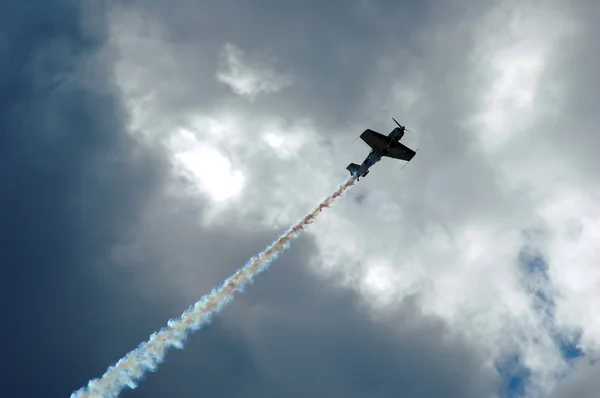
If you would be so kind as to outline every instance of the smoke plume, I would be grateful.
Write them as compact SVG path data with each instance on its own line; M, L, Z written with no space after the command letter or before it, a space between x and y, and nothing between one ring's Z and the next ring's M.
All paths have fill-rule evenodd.
M280 255L308 224L312 223L322 210L328 207L349 188L354 185L357 180L351 176L345 183L339 186L336 190L300 221L294 225L263 251L250 259L246 265L224 281L221 286L203 297L183 313L180 318L169 320L166 327L152 334L147 342L143 342L135 349L127 354L113 366L109 367L102 377L89 381L87 386L71 394L71 398L116 397L126 387L135 388L137 382L149 371L155 371L158 365L163 361L167 351L170 347L183 348L185 340L190 332L196 331L210 322L213 314L219 312L232 300L235 293L243 290L247 284L252 282L254 276L266 270L273 261Z

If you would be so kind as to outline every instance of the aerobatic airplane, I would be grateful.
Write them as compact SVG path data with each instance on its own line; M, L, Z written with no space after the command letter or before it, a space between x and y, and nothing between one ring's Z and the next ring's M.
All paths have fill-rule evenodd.
M398 127L394 128L388 136L381 134L370 129L365 130L359 137L373 149L371 151L360 166L354 163L349 164L346 169L354 176L358 178L366 176L369 172L369 168L380 160L384 156L397 159L404 160L408 162L415 156L416 152L409 148L399 142L406 130L406 127L401 125L393 118Z

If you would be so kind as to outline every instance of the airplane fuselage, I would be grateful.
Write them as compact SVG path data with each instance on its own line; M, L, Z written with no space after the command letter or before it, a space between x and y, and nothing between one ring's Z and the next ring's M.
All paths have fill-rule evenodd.
M380 161L383 155L383 151L376 152L372 150L367 156L358 169L354 175L358 177L362 177L366 176L369 172L369 168L376 163Z

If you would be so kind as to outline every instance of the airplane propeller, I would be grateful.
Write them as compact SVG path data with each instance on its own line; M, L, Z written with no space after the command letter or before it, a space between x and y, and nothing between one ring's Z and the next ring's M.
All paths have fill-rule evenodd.
M407 129L406 126L403 126L399 124L395 118L392 118L394 122L398 125L399 128L403 129L403 130L408 132L412 132L412 131Z

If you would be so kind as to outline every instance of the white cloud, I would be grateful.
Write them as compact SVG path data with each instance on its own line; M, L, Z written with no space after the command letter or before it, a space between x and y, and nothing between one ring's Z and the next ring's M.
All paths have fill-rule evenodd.
M493 152L515 135L525 134L533 128L534 118L546 111L553 100L548 94L560 95L551 87L560 85L545 78L545 71L555 55L556 45L562 38L577 29L569 13L552 7L539 7L539 4L517 4L511 1L502 3L484 18L479 29L483 33L478 36L476 53L479 58L479 66L481 73L491 78L491 86L484 86L486 90L483 94L483 107L476 117L476 123L478 135L487 150ZM546 97L541 99L540 92Z
M252 100L262 93L267 94L277 92L293 83L289 75L278 72L261 62L250 59L242 50L233 44L228 43L224 45L221 53L222 63L220 70L216 74L217 79L226 84L237 94Z
M189 176L193 183L198 184L208 193L213 200L218 201L223 201L239 195L243 188L244 179L243 174L240 170L234 170L230 160L215 148L199 142L190 131L183 131L171 138L169 148L173 154L177 166L182 167L181 174Z
M600 251L600 196L598 191L594 194L590 194L587 189L572 188L557 193L547 201L540 211L550 233L544 245L544 252L548 258L550 276L559 293L556 318L559 325L564 326L569 330L580 330L582 334L582 346L589 354L600 351L600 318L597 313L597 309L600 305L600 271L599 267Z

